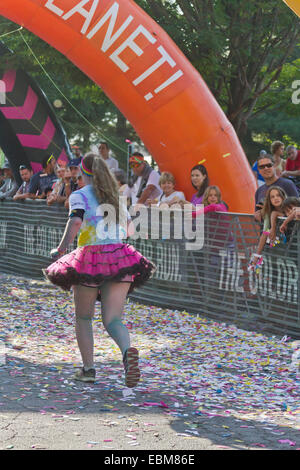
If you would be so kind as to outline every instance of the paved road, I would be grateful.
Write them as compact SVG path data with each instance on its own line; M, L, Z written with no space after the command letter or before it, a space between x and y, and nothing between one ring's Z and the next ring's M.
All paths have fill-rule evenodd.
M300 448L300 434L299 375L290 369L292 349L288 340L276 337L269 337L190 315L129 303L126 308L125 320L131 330L132 341L141 350L142 381L133 391L124 387L122 366L119 353L103 330L99 317L95 321L95 345L97 381L93 386L73 381L74 366L79 366L79 357L74 335L72 298L68 294L60 292L44 283L1 275L0 318L1 336L6 339L6 362L0 369L0 450L7 450L101 450L110 457L114 451L125 450L134 456L136 451L185 450L271 449L294 450Z

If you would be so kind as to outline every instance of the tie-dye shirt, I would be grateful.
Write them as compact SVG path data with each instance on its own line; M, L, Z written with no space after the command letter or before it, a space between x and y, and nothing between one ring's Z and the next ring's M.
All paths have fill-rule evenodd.
M127 223L127 220L121 224L117 224L115 214L114 208L105 204L101 205L97 200L91 185L87 185L71 194L69 200L70 211L69 212L69 216L76 210L84 210L83 222L78 235L78 247L90 245L98 245L122 243L127 235L126 227ZM109 216L103 213L108 210L109 212Z

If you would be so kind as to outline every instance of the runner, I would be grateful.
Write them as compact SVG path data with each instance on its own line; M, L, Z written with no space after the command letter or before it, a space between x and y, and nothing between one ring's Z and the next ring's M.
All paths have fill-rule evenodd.
M96 299L101 300L102 320L105 328L122 351L125 374L125 383L127 387L133 387L139 382L138 352L136 348L131 347L129 333L122 321L123 308L128 293L148 280L156 267L132 246L122 241L127 235L127 211L120 206L117 183L103 160L97 155L89 153L81 161L81 170L85 184L83 188L71 194L69 218L61 241L57 248L51 251L51 256L56 260L43 272L51 282L65 290L73 288L76 320L76 335L84 366L75 375L75 379L86 382L94 382L96 375L94 365L92 320L94 315ZM78 234L78 248L69 254L65 254L68 247Z

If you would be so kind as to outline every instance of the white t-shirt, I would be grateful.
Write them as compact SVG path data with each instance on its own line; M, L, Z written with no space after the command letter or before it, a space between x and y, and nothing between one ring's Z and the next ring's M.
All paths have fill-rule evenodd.
M162 193L162 191L159 185L159 182L160 176L154 169L150 174L146 186L147 187L150 185L156 186L155 187L149 196L149 199L155 199L159 197ZM123 193L123 196L130 197L131 197L132 202L132 206L136 204L138 200L137 196L136 196L139 190L142 179L142 176L139 176L132 188L127 187Z
M183 192L179 191L176 191L174 192L168 196L165 196L164 194L159 198L158 205L161 203L165 202L169 202L174 198L176 197L180 199L181 200L185 200L185 196Z
M115 158L111 157L107 158L109 159L103 159L108 167L112 172L119 169L119 163Z

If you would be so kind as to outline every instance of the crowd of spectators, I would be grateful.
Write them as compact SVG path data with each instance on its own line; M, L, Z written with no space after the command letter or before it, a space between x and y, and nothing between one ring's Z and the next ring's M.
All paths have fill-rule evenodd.
M204 213L214 211L225 212L231 209L222 198L221 189L216 185L211 186L207 170L204 165L198 164L193 167L190 172L190 182L195 191L191 199L187 200L185 195L177 186L173 174L169 172L160 173L151 167L141 152L134 152L129 159L131 178L119 167L118 160L111 156L109 147L106 142L99 142L98 153L106 163L118 182L120 195L127 197L128 205L136 206L140 205L161 207L161 209L173 207L182 207L186 204L191 204L195 211L197 205L203 204L205 208ZM49 206L55 203L62 204L69 209L69 197L72 192L82 187L83 183L80 168L82 153L79 146L72 146L74 158L65 166L59 165L53 155L46 155L42 162L43 170L33 174L32 169L26 165L20 165L19 171L22 184L18 187L9 163L6 161L0 172L0 200L12 198L16 201L27 199L37 200L41 199L46 201ZM267 191L273 186L282 188L288 197L294 197L299 198L300 190L300 151L294 145L289 145L286 150L286 159L284 158L285 146L281 141L274 141L271 146L269 155L265 150L261 151L252 169L257 180L258 186L255 195L255 206L254 215L258 223L262 221L261 211Z

